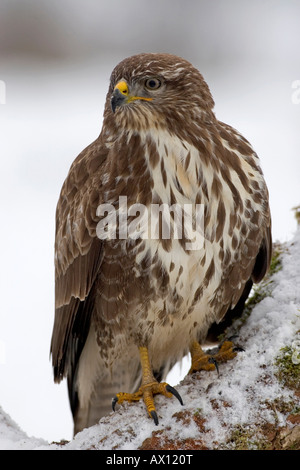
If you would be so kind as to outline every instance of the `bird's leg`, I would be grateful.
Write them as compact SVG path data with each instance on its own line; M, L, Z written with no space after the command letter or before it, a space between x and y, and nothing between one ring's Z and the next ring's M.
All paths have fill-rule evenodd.
M158 419L154 403L153 395L158 394L162 394L169 398L173 395L183 404L180 396L176 390L165 382L160 383L154 378L149 358L148 349L145 347L140 347L139 350L142 369L142 384L136 393L118 393L113 400L112 405L114 411L116 403L121 404L125 401L139 401L142 397L146 406L149 416L153 418L155 424L158 424Z
M216 369L218 372L218 363L227 361L234 358L236 355L238 350L231 341L224 341L220 348L216 354L206 354L202 349L198 342L194 341L190 347L191 357L191 367L189 373L201 370L212 370Z

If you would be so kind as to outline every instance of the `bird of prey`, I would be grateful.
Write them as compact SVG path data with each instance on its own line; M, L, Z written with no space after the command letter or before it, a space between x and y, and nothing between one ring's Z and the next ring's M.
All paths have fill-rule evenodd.
M212 370L216 362L233 358L236 353L231 342L226 341L213 358L201 348L228 318L241 311L253 283L261 280L269 267L271 253L271 223L267 189L258 157L246 139L237 130L216 119L212 95L200 72L186 60L170 54L143 53L124 59L112 72L104 113L103 126L99 137L78 155L73 163L61 190L56 213L55 264L55 295L56 307L51 346L55 382L67 377L70 403L74 419L74 433L92 425L110 411L113 396L113 407L126 401L143 400L149 415L158 424L154 395L160 393L169 398L175 395L182 404L182 399L176 390L164 381L169 369L190 351L192 363L190 372L205 369ZM200 207L202 229L201 244L191 245L197 232L195 210ZM176 207L169 217L160 209L149 230L151 208ZM163 225L170 225L169 236L164 236Z

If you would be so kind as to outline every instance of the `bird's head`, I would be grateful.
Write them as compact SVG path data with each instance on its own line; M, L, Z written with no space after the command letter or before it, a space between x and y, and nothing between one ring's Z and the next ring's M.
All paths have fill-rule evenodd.
M133 56L125 59L116 66L111 75L110 86L106 103L105 116L115 120L115 124L133 128L136 124L139 128L142 121L146 126L155 123L166 126L169 120L186 123L188 119L209 119L214 105L213 99L207 85L199 71L187 61L179 57L168 54L152 54L148 53Z

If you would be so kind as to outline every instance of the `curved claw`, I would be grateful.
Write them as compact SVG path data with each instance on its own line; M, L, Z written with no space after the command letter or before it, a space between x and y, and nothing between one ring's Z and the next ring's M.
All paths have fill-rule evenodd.
M215 367L218 375L219 377L219 369L218 364L215 358L211 356L212 357L210 357L208 362L209 362L213 364L214 364Z
M165 388L167 392L171 393L173 395L177 398L181 405L183 405L183 403L182 399L180 395L175 388L171 387L168 383Z
M152 418L153 418L155 425L158 425L159 423L156 411L154 411L154 410L150 412Z
M112 400L112 410L115 411L115 406L118 401L118 397L116 395Z
M233 351L236 352L244 352L245 350L245 349L239 346L234 346Z

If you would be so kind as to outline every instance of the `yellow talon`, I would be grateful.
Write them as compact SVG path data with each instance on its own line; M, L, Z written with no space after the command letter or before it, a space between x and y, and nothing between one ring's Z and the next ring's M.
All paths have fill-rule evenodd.
M142 384L136 393L118 393L114 398L112 402L112 407L114 411L116 403L121 404L125 401L131 402L140 400L142 397L149 415L153 419L156 425L158 421L153 396L156 394L162 394L169 398L173 395L183 404L181 397L176 390L165 382L160 383L156 381L153 375L149 359L147 348L143 347L139 347L142 369Z
M196 371L201 370L205 370L209 371L215 369L215 365L211 362L210 357L209 355L205 354L200 345L198 342L193 342L191 348L190 347L191 357L191 361L192 361L190 370L189 371L190 374Z
M236 358L237 353L238 352L234 351L234 344L230 341L224 341L224 342L221 346L219 352L214 356L217 361L220 362L225 362L234 358L235 356Z
M189 371L190 374L196 371L202 370L206 370L208 371L216 369L218 370L218 363L225 362L234 358L237 354L235 346L231 341L225 341L221 346L218 352L214 355L206 354L202 349L198 342L193 342L190 349L192 362L191 367Z
M129 393L125 393L121 392L116 394L116 399L117 397L116 403L121 404L125 401L131 402L134 401L138 401L142 398L142 394L140 390L140 389L136 392L131 394Z

